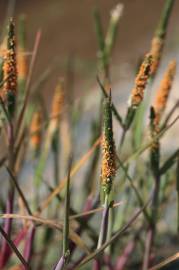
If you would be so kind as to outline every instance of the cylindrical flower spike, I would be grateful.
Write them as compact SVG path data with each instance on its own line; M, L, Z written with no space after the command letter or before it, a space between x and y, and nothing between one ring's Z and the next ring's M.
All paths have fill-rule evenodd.
M137 108L141 103L144 97L144 91L148 80L150 75L152 62L152 56L149 54L147 54L144 59L143 63L142 63L137 76L135 80L135 85L132 91L129 101L129 106L135 108Z
M167 28L172 10L174 5L175 0L166 0L162 11L158 26L157 27L156 31L151 43L151 47L150 54L152 55L153 59L153 61L151 69L151 76L154 76L158 68L162 54L163 49L165 41L166 34L167 32Z
M116 171L116 167L115 146L113 138L112 114L111 103L111 99L109 98L110 99L105 99L104 104L104 116L103 125L102 148L102 160L101 177L101 181L102 187L105 193L105 194L109 194L111 190L113 177L115 176Z
M26 17L23 15L22 15L19 20L19 24L18 47L17 55L18 73L18 80L20 88L22 89L24 88L24 84L27 77L28 69L27 57L26 53L25 49L26 50L25 42L26 40L25 29Z
M18 51L18 80L21 81L26 79L27 75L27 58L25 54L25 51L21 48L19 48Z
M55 93L52 101L51 114L51 123L53 123L53 127L54 129L58 127L58 125L59 119L63 110L64 104L64 95L63 84L62 80L60 80L57 85L55 91Z
M33 150L37 153L39 150L41 145L42 139L42 112L41 110L37 110L33 115L30 128L30 145Z
M176 61L174 60L170 62L162 80L160 86L158 90L154 101L153 106L155 113L155 125L158 126L163 112L165 110L168 98L172 85L176 70Z
M16 53L16 49L15 34L14 23L12 19L11 18L9 25L8 32L7 45L7 49L5 52L3 66L3 71L4 81L3 89L1 95L10 116L11 117L13 116L15 108L15 105L17 93L17 72Z

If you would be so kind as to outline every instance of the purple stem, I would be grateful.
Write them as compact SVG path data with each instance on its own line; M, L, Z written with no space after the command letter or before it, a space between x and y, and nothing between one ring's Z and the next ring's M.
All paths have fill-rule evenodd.
M16 237L14 240L14 244L15 244L17 248L20 243L21 243L22 239L23 241L27 233L27 228L23 228L20 232ZM10 257L13 253L12 249L11 248L8 253L6 255L6 262L8 261ZM0 259L1 261L1 257Z
M2 246L0 254L0 269L4 267L8 259L11 252L11 249L8 244L6 240L4 238L2 241ZM9 214L13 212L13 208L14 194L14 189L12 188L9 193L8 200L6 206L6 213ZM6 219L4 225L4 230L9 237L10 235L12 224L12 219Z
M27 262L29 264L32 254L33 242L34 242L35 232L35 227L36 226L32 225L29 230L25 244L24 252L23 254L24 258Z
M104 254L104 264L105 264L107 269L109 270L113 270L114 268L112 264L111 258L108 254Z
M61 258L55 267L54 266L54 270L62 270L64 268L65 262L65 257L63 254Z
M147 270L149 266L150 262L150 257L152 249L154 236L154 230L152 227L150 228L149 229L146 236L145 247L145 251L143 265L142 269L145 270Z
M156 232L157 217L158 211L159 196L160 188L160 175L158 171L157 174L155 176L155 183L154 192L152 200L152 204L151 206L152 210L151 219L152 219L147 232L145 244L145 248L143 264L143 270L147 270L149 268L150 264L152 248L153 248L154 240Z
M101 268L101 264L99 260L97 259L95 259L93 263L93 270L100 270Z
M136 243L135 239L134 239L128 243L124 250L123 254L118 258L114 269L117 270L122 270L126 269L126 265L128 261L130 258L130 256L133 251L135 247Z
M7 134L8 138L8 159L9 167L12 172L14 171L14 144L13 125L11 121L8 126ZM4 239L3 238L2 246L0 254L1 254L0 259L0 269L4 267L9 257L11 250L6 240ZM6 213L9 214L13 213L14 197L14 187L11 183L6 206ZM4 222L4 230L6 234L10 237L11 233L12 223L12 219L6 219Z

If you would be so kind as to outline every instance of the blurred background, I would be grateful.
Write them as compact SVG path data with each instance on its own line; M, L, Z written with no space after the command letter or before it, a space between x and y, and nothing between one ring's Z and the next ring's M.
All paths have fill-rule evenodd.
M96 53L98 48L94 29L93 12L96 5L100 10L104 28L107 26L111 9L120 1L116 0L40 0L36 1L32 0L18 0L11 1L14 11L10 11L17 19L19 15L24 14L27 16L27 47L31 52L36 32L40 28L42 31L42 37L39 50L37 63L35 69L35 76L36 78L42 74L48 66L53 66L57 61L59 66L42 89L44 93L50 93L56 82L56 76L61 76L65 75L68 58L73 55L74 65L73 65L75 81L74 85L76 93L81 93L85 94L96 85ZM124 10L122 18L119 25L118 34L112 58L112 83L120 83L127 80L127 83L132 86L133 79L138 61L149 48L151 40L157 24L164 1L165 0L120 0L124 5ZM179 35L178 31L179 17L177 13L179 9L179 1L176 1L168 32L163 61L167 58L178 57ZM8 11L8 0L0 0L0 26L3 30L3 23Z

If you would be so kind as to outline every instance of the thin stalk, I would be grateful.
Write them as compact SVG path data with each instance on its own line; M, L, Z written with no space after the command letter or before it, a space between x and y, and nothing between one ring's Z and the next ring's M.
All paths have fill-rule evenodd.
M150 257L152 250L154 242L156 231L157 218L158 210L159 193L160 189L160 178L157 178L155 182L154 194L152 202L152 207L151 220L152 220L149 226L149 228L146 237L145 245L145 249L143 265L142 269L145 270L147 270L149 266L150 262Z
M110 207L109 210L108 225L106 241L110 240L110 239L112 236L113 227L114 221L114 211L113 207ZM109 247L105 250L104 259L103 257L104 261L104 262L106 266L108 269L109 270L113 269L111 258L111 256L112 246L107 246Z
M9 167L12 172L14 171L15 160L14 159L14 138L13 125L11 121L10 121L8 125L8 161ZM10 178L10 187L7 201L6 208L6 213L10 214L13 213L14 203L14 198L15 188L11 181L11 176ZM1 267L5 266L8 256L9 256L10 248L6 240L5 239L2 243L1 254L0 267ZM6 219L4 225L4 230L6 234L10 237L12 225L12 219Z
M98 242L97 249L99 249L105 241L106 240L106 236L108 227L108 220L109 214L109 210L108 195L105 196L104 208L102 216L101 226L99 236Z
M161 16L158 26L156 30L156 36L160 38L164 38L166 34L167 28L171 14L173 6L174 6L175 0L166 0L165 3Z
M76 268L76 269L80 269L80 267L84 265L88 262L95 258L99 255L110 245L122 235L136 220L141 214L146 207L148 206L151 201L153 196L153 191L151 195L145 204L141 209L137 210L137 211L129 220L127 224L122 227L122 229L120 229L112 236L110 240L106 242L98 249L93 252L85 258L84 259Z
M35 230L36 228L34 224L30 227L28 234L27 235L27 236L24 249L24 254L23 254L25 259L28 263L29 264L30 264L31 258L32 256L33 246L35 235Z
M105 197L104 207L102 215L102 219L100 228L99 237L98 239L97 250L101 248L102 244L106 241L106 237L108 228L109 209L108 196L108 194L106 194ZM100 270L101 268L101 258L98 258L94 261L93 266L93 270Z
M30 269L26 261L22 255L21 254L16 247L16 246L13 242L9 237L6 232L5 232L1 226L0 227L0 232L4 238L6 242L7 242L9 246L14 252L21 262L25 268L26 269Z
M64 256L68 251L69 247L69 218L70 212L69 214L70 208L70 175L72 162L72 158L70 158L68 170L67 184L66 186L65 203L65 215L64 220L63 237L63 252Z
M59 126L56 131L54 133L52 141L52 146L54 161L54 182L55 186L57 186L59 182L60 173L59 170L59 157L60 149L59 132Z
M24 204L24 207L25 205L27 211L29 215L33 215L29 205L19 185L15 177L8 167L6 167L7 170L10 176L11 182L13 183L17 190Z
M124 126L123 123L122 117L120 116L115 106L111 100L111 108L114 115L116 119L119 123L122 128ZM102 91L104 96L107 98L108 98L110 97L108 93L106 92L105 88L102 83L98 75L97 77L97 81L100 87L101 91Z
M120 139L119 146L118 150L120 150L117 152L120 152L124 142L126 136L127 130L126 128L123 128L122 134Z
M27 227L26 227L22 229L16 237L13 242L14 246L15 244L16 250L18 246L22 241L23 241L27 233ZM12 254L13 256L13 251L16 252L12 249L11 248L8 254L7 255L7 260L6 258L7 262ZM0 266L1 264L1 256L0 258Z
M70 175L72 163L72 158L71 156L69 160L68 171L67 182L66 186L65 203L65 212L63 230L63 252L61 257L54 269L55 270L60 270L64 269L65 266L67 262L68 258L70 254L69 249L69 223L70 199Z
M154 179L154 195L152 200L151 211L151 219L147 233L145 244L145 249L143 265L143 270L147 270L150 264L150 258L154 242L156 232L156 228L158 217L159 198L160 186L160 144L159 139L155 140L151 148L150 155L150 160L151 168ZM155 121L155 115L152 109L151 112L150 119L151 117L150 124L151 138L152 138L159 132L154 121Z
M114 269L117 270L124 270L126 268L126 264L127 264L129 260L131 255L133 252L135 248L136 244L137 235L135 235L135 237L130 241L128 243L124 249L124 250L121 256L117 259Z

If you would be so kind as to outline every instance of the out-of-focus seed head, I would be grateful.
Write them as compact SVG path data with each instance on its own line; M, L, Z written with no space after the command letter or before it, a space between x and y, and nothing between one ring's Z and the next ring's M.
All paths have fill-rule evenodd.
M63 110L64 104L64 96L63 81L61 80L60 79L56 87L54 95L52 102L51 113L51 121L57 124L58 124L59 119Z
M154 101L153 106L155 113L155 122L156 126L158 126L163 112L164 112L165 108L166 108L167 102L172 85L173 81L176 71L176 61L174 60L170 62L162 80L160 86L158 90Z
M18 46L17 55L18 73L18 80L25 80L27 77L28 67L26 50L26 45L25 47L26 39L26 26L25 28L26 22L26 17L25 15L21 15L19 21L18 30L19 28L18 35Z
M42 122L43 118L42 115L42 111L39 109L33 114L30 129L30 145L34 152L38 152L40 148L42 140Z
M16 52L16 47L14 23L12 19L11 19L9 23L8 32L7 44L7 48L4 54L3 68L3 72L4 82L3 89L1 93L1 98L2 98L7 109L11 117L14 114L16 97L17 95L17 73Z
M109 99L106 99L104 103L104 124L103 128L102 145L102 160L101 177L101 181L102 187L105 193L109 194L111 190L112 186L112 182L116 172L116 163L115 150L115 146L113 138L112 116L111 103Z
M24 49L18 48L17 60L18 66L18 79L21 80L25 80L27 77L28 70L27 57Z
M152 62L152 56L149 54L148 53L145 57L143 62L140 67L139 71L135 80L135 85L132 91L129 101L129 106L136 108L140 105L143 100L144 96L144 91L148 81L150 74Z

